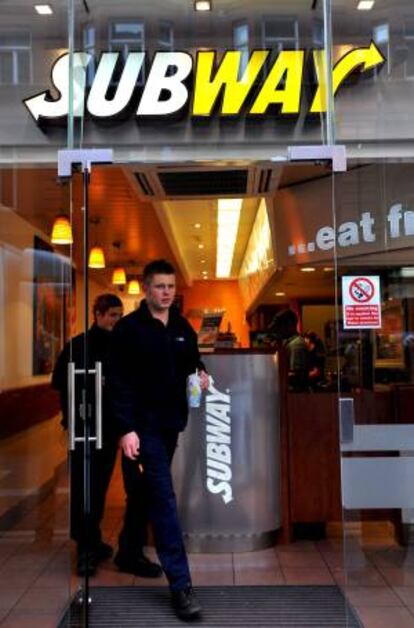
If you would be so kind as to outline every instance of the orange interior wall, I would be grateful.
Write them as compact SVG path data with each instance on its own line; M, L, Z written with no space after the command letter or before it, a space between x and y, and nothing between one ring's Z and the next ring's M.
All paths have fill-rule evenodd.
M226 331L228 322L231 323L232 330L236 335L242 347L249 347L249 328L245 318L245 313L239 288L238 282L234 280L212 281L203 281L194 281L192 288L186 288L178 291L183 295L184 307L184 313L187 317L190 309L221 309L226 310L223 319L220 331ZM190 322L196 331L200 329L201 318L189 318Z

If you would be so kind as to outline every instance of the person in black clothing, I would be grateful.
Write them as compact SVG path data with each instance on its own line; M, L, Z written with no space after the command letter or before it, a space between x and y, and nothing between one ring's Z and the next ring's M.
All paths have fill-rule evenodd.
M94 322L87 334L88 348L88 367L94 370L96 361L102 362L103 384L102 398L103 420L103 448L97 451L93 443L90 450L90 512L86 521L84 510L84 448L78 444L76 449L70 453L71 498L70 509L70 527L71 537L77 544L77 570L79 575L93 575L99 562L112 556L112 547L102 541L100 526L104 510L105 498L115 463L118 446L118 438L114 425L108 393L108 387L105 379L108 369L108 362L111 334L114 326L124 313L121 300L115 294L101 294L95 301L93 308ZM52 377L52 385L59 391L63 418L62 425L66 430L68 426L67 410L68 406L67 376L68 362L74 362L77 369L84 369L84 349L85 337L83 333L74 338L64 348L57 360ZM136 527L130 537L140 545L137 552L142 558L136 566L139 575L153 577L161 575L161 570L159 566L149 562L142 554L142 549L146 541L147 517L145 509L141 508L140 517L135 519ZM83 436L83 422L77 411L76 422L76 435ZM83 380L78 379L76 389L80 392ZM76 407L79 408L80 399L76 398ZM77 379L84 375L77 375Z
M208 389L209 379L200 360L196 334L185 318L181 316L173 305L176 289L175 269L165 260L155 260L144 268L144 284L145 298L138 309L119 321L114 329L111 358L111 394L114 415L119 427L125 477L129 477L128 502L133 501L131 508L138 508L141 492L140 481L145 483L150 522L153 528L157 552L170 586L173 607L180 618L189 619L198 615L202 610L191 587L191 578L178 515L170 468L179 433L186 427L188 411L186 389L187 377L198 369L202 389ZM118 556L118 563L128 562L128 554ZM141 466L142 474L136 471Z
M291 309L284 309L275 315L269 328L280 342L286 352L288 375L288 391L301 392L308 390L308 353L304 339L299 334L297 330L298 322L298 318L295 312Z
M324 344L316 332L309 331L304 334L304 340L308 350L308 379L309 387L313 390L318 388L324 380L325 364L325 360L326 356Z

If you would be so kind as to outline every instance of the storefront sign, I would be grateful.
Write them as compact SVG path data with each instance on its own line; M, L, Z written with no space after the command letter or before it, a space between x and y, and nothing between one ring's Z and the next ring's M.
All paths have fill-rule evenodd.
M377 276L342 276L342 283L343 321L344 329L376 329L381 328L381 309L380 278Z
M276 105L282 116L300 115L302 86L313 82L305 75L306 59L305 50L282 50L273 61L271 50L254 50L246 64L241 51L229 50L219 59L216 51L199 51L194 59L188 52L157 52L147 69L148 54L144 52L131 52L127 55L119 80L113 78L123 58L119 52L105 52L101 55L92 84L87 94L87 68L94 61L91 54L84 52L74 52L72 67L69 54L62 55L53 65L51 81L58 94L55 98L47 90L23 101L36 122L63 118L72 113L79 118L86 113L97 119L106 119L134 115L138 118L164 117L178 114L188 108L192 118L210 118L217 112L222 117L238 117L244 112L251 116L264 117L270 107ZM385 59L373 42L369 46L353 49L338 61L332 71L333 90L335 95L348 75L357 70L364 72L382 65ZM308 112L315 115L326 111L325 66L326 62L324 50L313 50L311 54L317 82ZM73 75L71 96L69 75Z
M376 243L377 239L375 215L369 211L362 213L357 221L345 221L338 226L336 233L334 228L328 225L320 227L311 241L294 244L290 244L288 248L288 255L290 256L308 252L333 250L335 247L344 248L365 244ZM385 229L387 236L391 241L400 238L414 235L414 212L412 209L404 208L401 203L395 203L389 209L387 216L387 223Z

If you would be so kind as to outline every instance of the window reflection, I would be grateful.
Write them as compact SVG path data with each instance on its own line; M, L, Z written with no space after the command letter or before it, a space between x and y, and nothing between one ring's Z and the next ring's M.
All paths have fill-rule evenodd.
M0 84L9 85L27 84L32 82L32 48L31 33L28 31L0 31Z

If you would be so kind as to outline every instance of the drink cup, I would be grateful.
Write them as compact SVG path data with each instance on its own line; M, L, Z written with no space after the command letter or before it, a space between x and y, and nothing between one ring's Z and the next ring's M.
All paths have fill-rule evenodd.
M192 373L188 378L187 382L188 402L190 408L199 408L201 404L202 391L201 390L200 379L197 373Z

